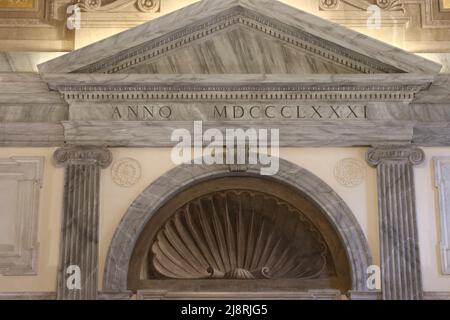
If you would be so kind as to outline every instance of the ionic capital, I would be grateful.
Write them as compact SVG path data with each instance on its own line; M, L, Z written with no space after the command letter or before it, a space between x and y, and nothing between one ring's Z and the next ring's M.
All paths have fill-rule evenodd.
M384 162L393 162L408 163L412 165L417 165L422 163L425 159L425 154L422 149L414 146L408 146L393 145L389 146L377 146L369 149L366 155L366 160L370 165L375 167Z
M88 146L70 146L57 149L54 154L55 164L59 166L66 166L70 164L98 164L102 168L106 168L111 164L112 160L112 155L110 151L104 147Z

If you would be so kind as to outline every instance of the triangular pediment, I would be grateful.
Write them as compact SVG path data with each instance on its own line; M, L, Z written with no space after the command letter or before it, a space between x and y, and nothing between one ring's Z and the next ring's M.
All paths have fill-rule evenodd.
M152 21L38 66L41 73L121 73L132 74L136 73L153 74L304 74L387 73L437 73L442 66L365 36L274 0L253 1L249 0L204 0Z
M116 64L116 70L112 69L112 72L125 73L166 74L327 74L360 73L356 66L348 66L298 47L294 44L284 39L280 39L241 24L237 24L203 39L156 56L152 59L143 59L143 61L122 69Z

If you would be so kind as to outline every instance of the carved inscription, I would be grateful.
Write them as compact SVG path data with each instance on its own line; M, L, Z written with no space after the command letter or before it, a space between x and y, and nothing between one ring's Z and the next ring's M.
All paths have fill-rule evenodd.
M282 106L276 105L269 105L265 106L259 105L248 106L236 105L231 106L214 106L214 119L240 119L244 118L259 119L336 119L367 119L367 113L366 106L356 105L324 105L296 106L286 105Z
M195 120L200 116L210 120L315 120L348 120L367 119L367 105L350 105L346 104L338 105L268 105L257 104L247 105L221 105L217 104L211 105L199 105L191 104L189 105L131 105L113 106L110 114L109 119L117 121L143 121L166 120Z
M167 120L171 118L172 114L172 107L168 106L148 106L144 105L140 106L136 105L137 106L116 106L113 111L112 115L112 119L115 120L141 121L154 120Z

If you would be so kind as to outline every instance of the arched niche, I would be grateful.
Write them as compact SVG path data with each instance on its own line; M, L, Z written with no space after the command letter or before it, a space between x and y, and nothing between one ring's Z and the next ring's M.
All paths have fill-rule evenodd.
M228 166L181 165L166 173L149 186L132 204L121 221L112 239L106 262L104 280L104 290L119 292L144 289L181 290L188 288L213 290L226 287L247 290L285 290L338 289L342 291L366 291L366 271L372 260L365 237L352 213L341 198L324 182L308 171L280 158L280 169L275 176L261 176L259 165L248 165L244 171L234 171ZM220 254L219 238L208 238L208 246L215 242L216 256L195 266L194 260L188 261L181 257L175 264L186 267L173 272L174 266L167 263L167 250L183 250L183 248L168 248L167 232L175 232L174 225L178 223L179 232L189 233L189 237L171 239L171 246L191 240L197 244L185 249L191 253L202 249L198 246L207 238L206 229L215 227L223 230L230 226L237 227L240 218L245 220L245 229L241 234L248 238L252 206L259 223L263 220L272 228L262 231L266 234L272 232L278 241L265 239L276 259L285 259L289 265L302 264L311 260L311 265L292 271L280 270L279 264L266 260L260 263L232 262L222 260L226 256L233 261L242 252L236 253L239 234L234 228L229 239L234 239L234 244L224 243ZM187 230L186 209L202 202L209 213L190 213L189 219L196 221L193 228ZM211 212L218 208L223 208L226 202L233 207L233 213L215 212L218 218L214 222ZM245 212L239 219L236 208L246 202ZM256 259L261 259L262 250L247 250L244 254L259 255ZM194 241L192 230L203 233ZM273 245L279 242L283 249L273 250ZM271 205L280 215L267 211ZM240 241L240 246L249 246L249 241ZM302 248L301 241L309 242L308 246ZM261 224L254 224L253 228L261 230ZM232 223L225 223L225 219L233 219Z

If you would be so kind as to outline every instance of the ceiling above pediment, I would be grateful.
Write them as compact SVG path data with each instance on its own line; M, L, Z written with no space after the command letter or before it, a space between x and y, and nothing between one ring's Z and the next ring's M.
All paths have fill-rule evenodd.
M437 73L441 69L440 65L345 28L274 0L253 1L249 0L204 0L104 40L50 61L39 66L41 73L134 73L157 74L329 74L354 73Z

